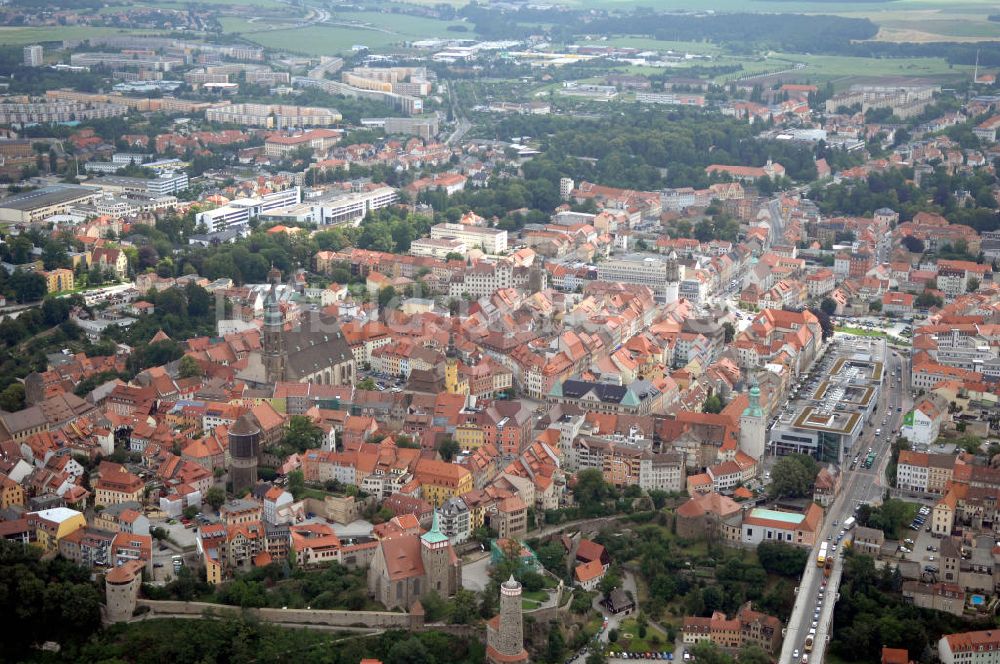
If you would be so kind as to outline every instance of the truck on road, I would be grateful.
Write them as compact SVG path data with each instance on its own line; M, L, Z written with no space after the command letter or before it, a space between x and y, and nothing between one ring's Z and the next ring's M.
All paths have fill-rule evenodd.
M808 634L805 639L804 647L804 651L807 653L811 652L813 648L814 638L814 634Z

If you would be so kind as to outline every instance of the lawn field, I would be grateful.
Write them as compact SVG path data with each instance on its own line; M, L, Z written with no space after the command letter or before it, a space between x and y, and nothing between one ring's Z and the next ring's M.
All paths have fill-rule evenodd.
M675 51L702 54L713 54L721 52L721 47L713 43L688 41L670 41L634 36L623 36L611 38L600 43L615 46L662 51Z
M245 38L264 47L287 50L291 52L309 55L335 55L351 51L352 45L363 45L372 50L385 49L406 40L398 35L343 27L311 26L299 29L282 29L244 34Z
M55 42L65 40L87 39L93 37L103 37L113 35L136 35L149 33L154 31L124 29L108 27L72 26L34 27L6 27L0 26L0 43L7 45L18 45L36 43Z
M266 21L256 21L230 17L222 18L222 24L226 32L238 32L247 39L266 47L313 55L330 55L349 52L353 45L364 45L374 52L400 46L405 42L438 37L474 37L473 26L460 21L447 21L381 12L335 12L327 23L300 28L274 26ZM467 32L448 31L449 26L463 26L468 28Z

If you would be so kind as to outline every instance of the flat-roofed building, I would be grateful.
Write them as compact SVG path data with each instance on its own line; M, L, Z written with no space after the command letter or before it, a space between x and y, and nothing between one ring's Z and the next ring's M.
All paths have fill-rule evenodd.
M508 234L506 230L454 223L441 223L431 227L431 239L454 239L464 242L469 248L479 248L488 254L501 254L507 251L508 243Z
M811 397L789 403L770 429L769 444L773 453L779 455L798 453L808 454L823 462L842 463L846 453L853 448L876 407L883 377L882 350L856 350L835 360L826 379L819 385Z
M803 513L782 511L760 508L751 509L744 515L741 526L741 543L749 545L757 545L763 542L782 542L809 547L815 544L816 536L822 521L823 509L814 503L810 503Z
M52 186L9 197L0 202L0 222L26 224L42 220L52 215L68 213L71 208L92 203L101 192L97 189L67 186Z

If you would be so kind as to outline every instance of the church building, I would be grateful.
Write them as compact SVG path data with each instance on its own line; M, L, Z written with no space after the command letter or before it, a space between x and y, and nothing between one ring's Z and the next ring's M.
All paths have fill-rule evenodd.
M356 379L356 369L354 355L335 318L322 316L319 312L309 312L293 327L289 330L277 294L276 279L272 279L271 287L264 304L264 322L261 340L261 350L250 353L247 357L247 367L237 374L240 379L256 385L273 384L279 382L295 382L328 385L353 385Z
M444 598L454 595L462 586L462 565L447 537L439 529L437 511L433 516L431 529L422 535L400 534L381 540L370 565L368 576L369 594L390 610L398 608L407 609L416 601L432 590Z

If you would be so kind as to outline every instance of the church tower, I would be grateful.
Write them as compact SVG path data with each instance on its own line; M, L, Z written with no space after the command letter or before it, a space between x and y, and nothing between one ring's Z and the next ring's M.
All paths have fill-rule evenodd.
M757 461L764 455L766 438L765 419L764 413L760 405L760 389L755 376L750 381L749 398L749 404L740 417L739 449Z
M279 303L276 287L277 279L272 279L270 288L264 304L264 324L262 334L262 356L267 382L274 383L284 380L286 352L284 333L284 316Z
M487 661L491 664L501 664L524 663L528 662L528 655L523 644L522 588L520 583L512 576L501 585L499 615L487 622Z
M447 597L453 594L457 589L450 584L451 554L450 545L448 537L440 531L437 510L434 509L431 529L421 536L421 557L425 571L426 589L421 594L434 590L442 597Z

